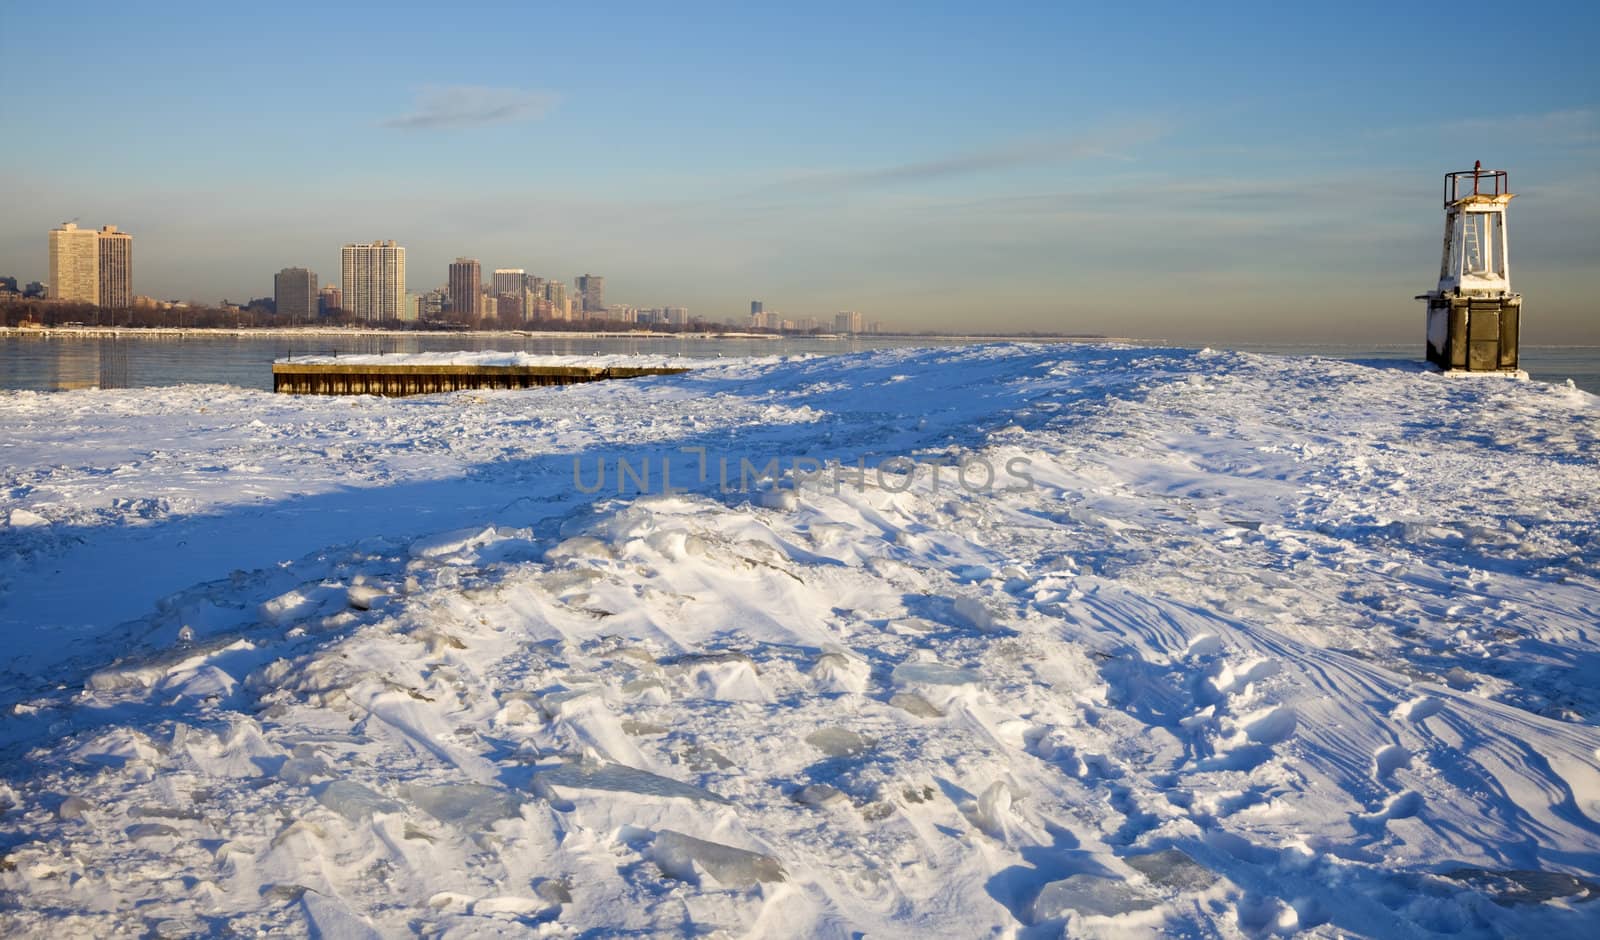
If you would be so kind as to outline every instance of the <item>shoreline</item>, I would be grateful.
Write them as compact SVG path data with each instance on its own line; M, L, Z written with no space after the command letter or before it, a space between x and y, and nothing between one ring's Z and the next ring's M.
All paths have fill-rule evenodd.
M1149 340L1124 337L1078 335L1052 335L1046 336L902 333L849 335L845 334L788 335L741 332L708 332L663 333L650 331L434 330L401 331L367 328L315 327L204 328L87 326L83 327L0 327L0 336L93 337L279 337L283 336L433 338L444 337L559 338L584 339L800 341L840 342L857 339L892 341L910 339L953 341L1113 343L1166 344L1164 340Z

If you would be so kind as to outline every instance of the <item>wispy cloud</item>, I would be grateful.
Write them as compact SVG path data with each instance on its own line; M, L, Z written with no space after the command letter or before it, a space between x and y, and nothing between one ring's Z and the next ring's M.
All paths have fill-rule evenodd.
M1600 112L1586 107L1555 111L1442 121L1429 124L1382 128L1372 131L1373 136L1382 137L1413 136L1419 133L1454 135L1459 136L1494 135L1532 140L1544 143L1588 145L1600 142Z
M418 90L411 113L381 121L382 126L411 130L472 127L534 120L544 116L559 100L555 94L536 90L460 85L448 86L426 86Z
M1047 165L1077 159L1097 157L1116 160L1133 159L1126 152L1127 148L1162 137L1167 129L1155 123L1142 123L1069 137L1063 136L1024 140L997 147L884 166L854 169L810 171L792 174L762 187L759 192L771 194L788 192L809 194L867 189L969 176L1028 166Z

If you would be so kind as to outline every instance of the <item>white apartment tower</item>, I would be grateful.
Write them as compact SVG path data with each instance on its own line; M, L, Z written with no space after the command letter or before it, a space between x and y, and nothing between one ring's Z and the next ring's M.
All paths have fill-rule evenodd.
M346 244L342 250L342 280L343 308L358 321L368 322L403 319L404 315L405 283L405 249L392 240L360 244Z
M91 229L79 229L75 223L68 222L49 232L49 280L48 284L49 296L54 300L93 304L100 304L99 256L99 233Z

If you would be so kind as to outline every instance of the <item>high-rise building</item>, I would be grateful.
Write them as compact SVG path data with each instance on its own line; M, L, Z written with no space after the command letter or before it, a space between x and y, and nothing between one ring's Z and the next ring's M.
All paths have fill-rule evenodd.
M308 322L318 313L318 276L305 268L293 267L283 269L274 276L274 298L276 314L291 323Z
M449 278L448 283L451 305L450 310L456 320L471 326L477 326L483 315L481 268L477 259L458 257L449 267Z
M752 318L759 317L764 311L764 302L759 300L752 300L750 304L750 314Z
M405 249L392 240L359 244L346 244L342 251L343 309L359 322L371 322L400 319L404 305L405 285Z
M605 315L607 310L604 300L604 277L585 273L577 278L577 285L578 293L582 300L582 311L586 314Z
M842 311L836 314L834 322L834 332L839 333L845 333L856 334L865 332L863 315L858 312L852 311Z
M522 325L528 318L528 301L531 295L525 291L519 290L513 293L501 293L495 296L497 318L501 321L502 326L510 327Z
M491 288L491 293L496 296L508 294L519 296L524 288L526 280L526 275L524 269L495 269L492 275Z
M562 320L573 319L571 308L568 302L564 283L554 278L545 283L545 298L550 302L552 318Z
M49 298L62 301L95 304L100 303L98 233L93 230L79 229L75 223L68 222L49 232Z
M117 226L104 226L97 234L98 264L98 304L103 308L114 310L129 310L132 305L132 234L118 231Z
M337 311L343 311L343 295L340 287L332 284L322 286L318 293L318 315L327 317Z

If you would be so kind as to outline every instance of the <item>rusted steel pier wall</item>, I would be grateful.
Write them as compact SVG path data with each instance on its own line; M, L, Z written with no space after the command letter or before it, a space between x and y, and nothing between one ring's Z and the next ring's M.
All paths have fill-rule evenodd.
M688 369L660 367L506 366L451 365L305 364L278 362L273 364L274 391L287 394L403 396L478 389L519 389L594 381L680 373Z

